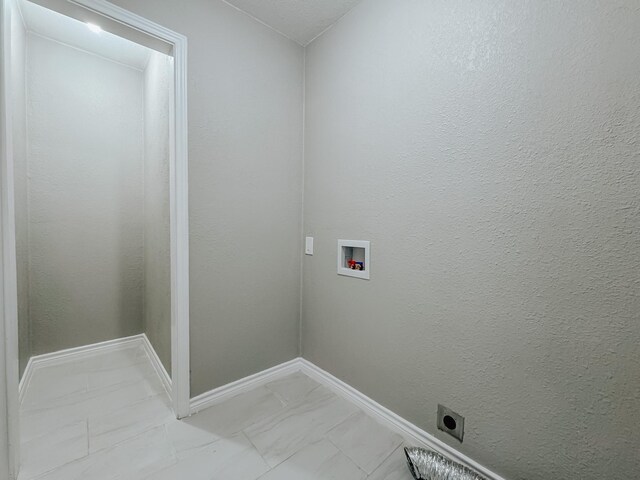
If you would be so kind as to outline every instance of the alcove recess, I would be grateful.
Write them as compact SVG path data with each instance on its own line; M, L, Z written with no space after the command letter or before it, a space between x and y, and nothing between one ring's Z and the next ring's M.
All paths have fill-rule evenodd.
M370 242L357 240L338 240L337 259L337 274L347 276L368 280L370 279L371 264L370 259Z

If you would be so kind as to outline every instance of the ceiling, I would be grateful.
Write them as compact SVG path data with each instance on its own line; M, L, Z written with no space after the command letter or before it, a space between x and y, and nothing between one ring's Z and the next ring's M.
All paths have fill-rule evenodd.
M142 70L146 67L151 50L143 46L107 32L103 31L96 33L90 30L86 24L82 22L35 4L26 0L19 0L19 5L27 30L51 39L101 56L120 63Z
M362 0L224 0L230 4L264 23L300 44L305 46L357 5Z

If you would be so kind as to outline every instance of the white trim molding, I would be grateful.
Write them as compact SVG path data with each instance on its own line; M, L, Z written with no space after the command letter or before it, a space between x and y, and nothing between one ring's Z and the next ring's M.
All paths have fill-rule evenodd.
M33 364L33 356L28 361L19 383L19 404L22 404L24 399L25 394L31 382L33 375L35 371L35 367Z
M80 15L82 10L93 18L102 19L123 30L130 29L129 33L153 44L147 45L172 55L174 72L171 92L170 115L170 224L171 246L171 352L173 381L169 384L167 372L155 365L171 395L174 412L179 419L190 415L189 271L188 180L187 56L187 41L186 37L104 0L49 0L45 6ZM13 178L12 128L10 55L11 47L10 17L14 0L0 0L3 24L0 30L2 34L2 95L0 161L2 184L0 200L0 214L2 237L2 308L0 313L5 332L7 372L0 372L6 377L8 409L11 474L16 478L19 461L19 430L18 425L20 393L18 370L18 330ZM37 363L34 358L20 383L24 390ZM83 352L66 352L75 355Z
M196 413L208 407L226 400L234 396L296 372L301 372L328 388L339 396L356 405L380 423L405 438L414 441L416 445L425 447L437 452L484 475L489 480L505 480L505 478L497 474L388 409L339 379L303 358L298 358L200 395L191 400L191 407L192 413Z
M482 474L490 480L505 480L504 478L485 467L402 417L376 402L351 386L305 359L299 358L301 371L311 378L332 390L336 394L355 404L382 424L406 438L410 438L420 445L426 447L443 455L448 458Z
M189 236L188 213L188 143L187 90L187 38L180 34L104 0L64 0L71 4L83 7L109 19L163 41L172 47L174 69L170 121L170 220L171 242L171 298L172 312L171 319L172 365L171 369L173 378L172 399L174 411L179 419L190 415L190 388L189 317Z
M171 399L172 397L172 380L165 367L156 352L146 334L141 335L142 344L146 353L149 358L156 373L162 382L164 387Z
M4 351L5 371L0 373L0 379L6 386L6 407L0 414L6 415L8 451L8 471L10 478L15 479L18 475L20 457L19 446L19 367L17 282L14 177L13 146L12 74L11 50L12 46L11 31L12 16L19 14L14 0L0 0L1 35L0 70L0 224L2 250L0 264L2 278L0 282L0 319L3 323L3 336L0 340L4 345L0 352ZM5 470L5 466L0 466L0 470ZM0 471L1 476L7 472Z
M191 409L192 415L213 405L221 402L241 393L264 385L272 381L286 376L296 372L301 371L301 366L300 359L297 358L290 361L231 383L206 392L191 399Z
M29 360L19 384L19 402L22 403L26 392L33 376L38 369L59 365L72 361L89 359L102 354L138 347L143 349L148 357L155 371L170 396L172 389L171 380L145 333L137 335L59 351L32 357Z
M103 353L120 350L134 346L140 343L142 335L135 336L112 340L84 346L72 348L31 357L28 362L19 384L19 403L22 403L26 391L36 370L45 366L53 366L62 364L68 361L80 358L89 358L101 353Z

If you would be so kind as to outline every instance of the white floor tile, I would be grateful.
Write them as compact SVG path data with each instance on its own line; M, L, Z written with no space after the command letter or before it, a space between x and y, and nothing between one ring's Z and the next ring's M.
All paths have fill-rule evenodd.
M30 409L21 407L21 441L26 441L43 433L52 431L71 422L83 420L95 415L104 414L129 406L162 393L163 389L159 390L144 383L137 383L125 386L114 386L99 390L87 392L81 394L71 395L51 401L49 405Z
M222 438L231 436L264 419L284 410L284 404L274 393L264 387L260 387L238 395L230 399L201 411L193 417L193 423L206 430Z
M246 429L245 432L269 465L274 467L302 448L323 438L329 430L357 411L356 407L337 396L324 387L319 387L308 394L304 400L261 422Z
M368 480L412 480L413 477L409 470L404 452L403 446L401 446L392 453L368 478Z
M367 473L372 473L402 442L402 438L377 422L362 412L358 412L330 431L327 438Z
M116 446L85 458L68 464L46 475L38 480L101 480L122 479L139 480L176 462L174 455L167 438L163 427L158 427Z
M125 367L135 365L141 363L148 363L149 359L143 346L137 345L117 350L100 353L87 359L83 359L81 368L87 372L94 373L121 367Z
M243 434L238 434L230 438L220 440L196 451L186 458L180 460L175 464L155 473L148 478L148 480L176 480L180 479L199 480L254 480L269 470L268 466L249 441Z
M150 385L157 386L159 380L153 366L147 362L142 362L132 365L121 365L111 368L105 368L92 372L87 377L89 390L95 390L120 385L124 385L143 381L149 383Z
M165 425L169 439L175 451L178 458L183 458L193 454L194 451L198 451L203 447L225 438L214 431L205 424L199 420L198 415L193 416L179 421L177 420L169 422Z
M46 408L53 404L57 404L60 400L86 392L88 388L88 375L85 373L80 373L59 369L54 372L49 372L47 368L36 371L25 394L22 404L24 409L31 409Z
M88 446L87 425L86 421L81 421L60 428L50 433L35 438L22 444L21 451L21 458L20 479L30 479L68 463L88 456Z
M266 387L272 391L288 405L301 401L312 391L320 386L319 383L300 372L298 372L267 384Z
M306 447L260 478L260 480L363 480L367 475L326 439Z
M170 401L167 395L159 395L125 407L107 414L88 418L89 431L89 452L93 453L120 443L156 426L160 426L175 418L170 406Z
M113 352L106 352L89 359L78 359L37 371L26 391L27 402L21 406L22 469L18 480L132 480L199 480L283 480L364 479L370 470L372 480L410 480L402 449L397 447L399 438L365 415L356 407L299 372L236 396L181 421L176 420L161 382L143 348L133 347Z

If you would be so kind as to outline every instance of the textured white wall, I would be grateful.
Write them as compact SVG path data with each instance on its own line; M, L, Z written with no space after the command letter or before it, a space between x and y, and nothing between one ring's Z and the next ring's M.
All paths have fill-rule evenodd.
M263 0L225 0L251 15L304 46L306 45L334 23L361 0L324 0L320 1L298 0L271 0L267 2Z
M55 42L30 33L28 37L27 72L29 175L29 295L32 354L40 354L135 334L142 332L143 258L143 72Z
M307 49L306 94L305 234L315 235L315 256L304 259L303 356L484 464L512 479L632 479L640 473L640 347L640 142L640 11L636 0L561 2L556 1L366 0ZM335 275L337 238L372 240L372 278L370 282ZM466 416L466 435L462 446L436 430L436 406L439 401Z
M291 359L298 355L301 230L302 105L303 48L220 1L192 0L188 2L133 0L114 0L117 4L187 36L189 44L189 147L191 378L193 396Z
M171 275L170 254L169 153L169 102L173 70L171 58L158 52L152 52L144 74L144 140L145 144L144 161L144 297L143 301L144 319L144 330L167 371L171 373Z

